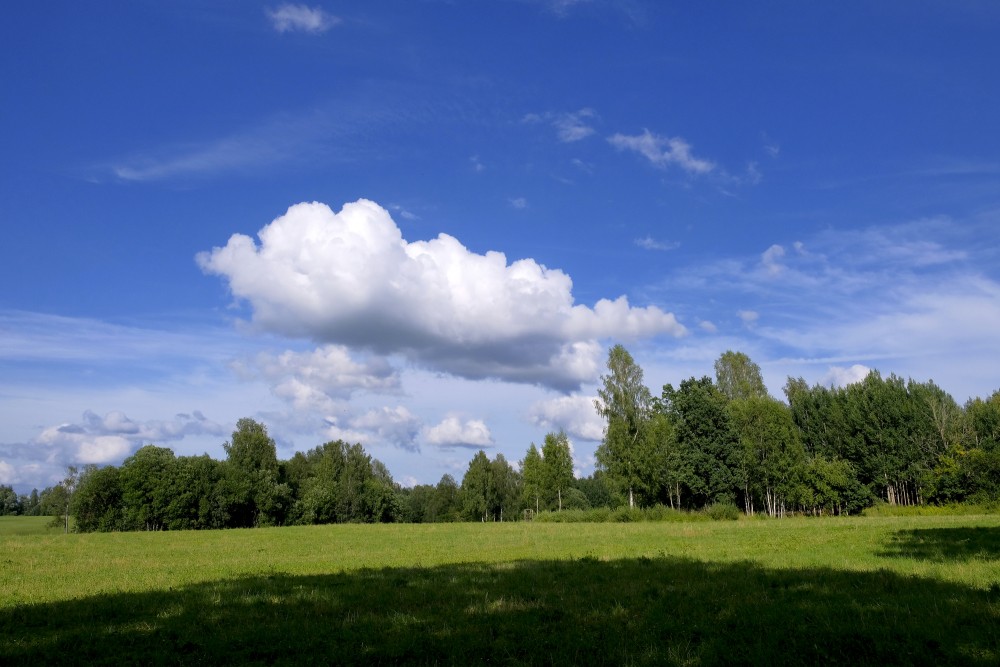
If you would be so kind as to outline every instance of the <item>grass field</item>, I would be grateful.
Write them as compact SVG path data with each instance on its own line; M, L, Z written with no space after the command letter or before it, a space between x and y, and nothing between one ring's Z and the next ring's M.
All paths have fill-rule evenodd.
M658 664L681 665L750 664L1000 664L1000 515L986 515L642 524L509 524L359 525L197 532L68 535L56 534L16 535L0 523L0 664L167 664Z
M54 518L47 516L32 516L28 517L14 516L0 516L0 539L13 535L49 535L60 534L64 533L62 525L56 527L52 523Z

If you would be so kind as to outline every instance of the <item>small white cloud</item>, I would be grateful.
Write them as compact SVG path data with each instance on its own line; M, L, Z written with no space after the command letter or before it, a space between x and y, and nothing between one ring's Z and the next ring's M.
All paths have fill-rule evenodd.
M824 386L831 386L842 387L862 381L871 371L871 369L861 364L855 364L849 367L843 367L831 366L821 382Z
M605 423L595 408L595 396L572 395L543 400L533 404L529 410L529 418L535 424L549 430L562 430L572 437L593 442L603 440Z
M533 125L544 123L551 125L555 129L558 140L564 143L573 143L591 136L595 131L590 122L598 118L597 114L593 109L584 108L574 112L564 112L560 113L546 112L542 114L530 113L522 117L522 123Z
M702 175L712 172L716 167L714 163L708 160L696 157L692 154L690 145L684 139L677 137L665 137L653 134L646 128L641 135L626 135L618 133L608 138L608 142L619 150L629 150L638 153L646 158L655 166L662 168L674 165L691 174Z
M762 253L761 258L761 263L767 274L772 276L777 275L782 272L785 268L781 263L781 259L785 256L786 252L782 245L774 244Z
M555 116L552 122L557 132L557 136L559 140L565 143L570 143L579 141L593 134L595 129L585 121L596 117L596 112L588 108L584 108L576 112L559 114Z
M477 155L474 155L469 158L473 171L479 173L483 172L486 168Z
M746 173L742 180L751 185L758 185L763 179L763 175L756 162L749 162L747 166Z
M528 203L526 199L522 197L518 197L509 199L509 202L512 207L519 210L522 210L528 207Z
M440 423L432 427L425 427L422 433L424 441L428 444L444 448L464 447L471 448L483 448L492 447L495 443L489 429L482 420L469 420L464 422L455 416L448 416Z
M753 327L759 319L759 315L756 311L748 310L740 310L737 314L746 327Z
M309 33L318 34L328 30L341 22L339 18L329 14L318 7L311 8L305 5L283 4L267 12L275 30L281 33L299 31Z
M397 204L393 204L388 207L398 214L403 219L411 221L420 219L420 217L402 206Z
M641 248L648 250L668 251L680 247L680 243L676 241L661 241L648 236L641 238L634 239L634 244Z
M704 320L699 322L698 326L704 331L708 333L717 333L717 326L710 321Z

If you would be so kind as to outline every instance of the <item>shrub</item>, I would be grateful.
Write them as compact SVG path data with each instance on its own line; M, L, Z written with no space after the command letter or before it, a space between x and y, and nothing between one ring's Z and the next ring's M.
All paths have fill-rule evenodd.
M704 513L713 520L739 520L741 513L737 506L730 502L717 502L705 508Z

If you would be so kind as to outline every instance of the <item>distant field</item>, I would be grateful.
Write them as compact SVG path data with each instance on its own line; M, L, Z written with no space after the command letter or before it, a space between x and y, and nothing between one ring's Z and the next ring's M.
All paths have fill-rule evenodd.
M52 517L46 516L0 516L0 539L6 536L15 535L33 535L62 534L63 530L62 526L56 527L51 525Z
M513 524L357 525L201 532L64 535L16 535L0 523L0 663L287 664L315 663L518 664L931 664L1000 665L1000 515L986 515L642 524Z

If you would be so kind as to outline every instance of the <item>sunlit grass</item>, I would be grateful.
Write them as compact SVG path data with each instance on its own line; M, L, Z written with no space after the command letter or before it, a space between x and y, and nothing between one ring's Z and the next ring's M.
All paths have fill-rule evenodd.
M223 662L246 664L282 662L402 662L460 664L490 660L508 663L716 664L737 646L748 663L847 662L858 664L993 664L1000 656L1000 515L799 519L698 523L353 525L226 531L67 535L0 535L0 661L58 663L61 650L79 645L90 662Z

